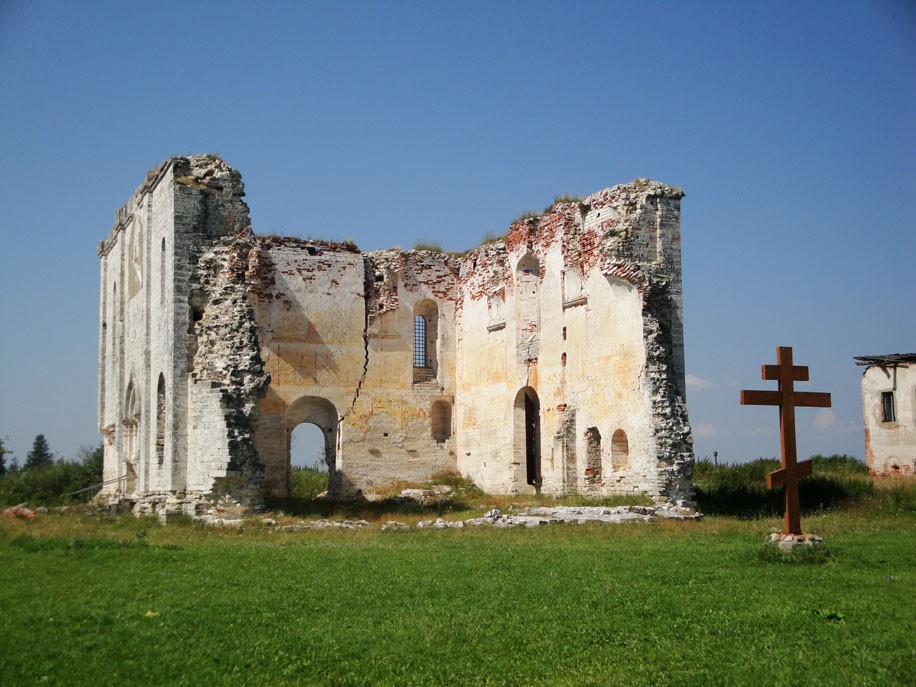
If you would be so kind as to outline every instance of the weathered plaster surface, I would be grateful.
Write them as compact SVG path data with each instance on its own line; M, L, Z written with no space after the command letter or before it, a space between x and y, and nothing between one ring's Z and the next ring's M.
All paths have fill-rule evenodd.
M602 493L641 492L679 503L691 501L692 452L684 389L678 189L645 179L601 191L581 201L557 204L541 216L513 223L505 237L458 256L438 252L391 250L363 254L352 244L252 234L240 174L218 159L196 156L171 159L152 172L119 214L109 237L100 247L102 274L100 345L100 429L106 435L105 498L133 500L138 510L224 511L256 506L263 495L285 495L289 484L290 432L301 422L315 423L324 433L332 496L352 497L395 481L424 481L444 470L457 470L490 492ZM426 356L415 366L415 323L423 327Z
M916 364L893 367L875 365L865 368L862 379L862 400L865 432L866 462L872 475L879 476L896 476L916 474ZM883 420L882 393L892 393L895 407L895 419L889 423Z

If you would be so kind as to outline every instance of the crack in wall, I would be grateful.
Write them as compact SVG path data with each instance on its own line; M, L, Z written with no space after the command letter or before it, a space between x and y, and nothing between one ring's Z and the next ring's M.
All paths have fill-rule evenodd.
M369 347L370 305L371 294L370 290L374 282L375 269L369 256L364 256L363 264L364 274L363 300L364 304L364 317L362 334L364 357L363 368L349 409L338 418L338 427L346 417L354 411L364 382L368 372L370 352Z

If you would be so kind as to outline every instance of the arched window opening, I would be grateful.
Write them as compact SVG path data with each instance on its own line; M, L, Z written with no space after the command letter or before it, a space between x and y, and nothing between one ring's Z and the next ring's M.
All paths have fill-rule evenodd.
M538 259L530 253L520 259L516 268L516 317L517 353L520 362L536 361L539 351L539 301L540 267Z
M414 341L413 356L414 382L421 382L436 378L438 373L438 323L439 317L438 308L435 302L425 298L416 304L413 311L414 319Z
M427 367L426 347L426 335L427 325L425 317L421 315L414 315L414 345L413 364L414 368L423 368Z
M155 448L156 452L157 466L161 468L164 464L165 450L165 410L166 406L165 393L165 384L164 375L160 373L157 386L156 421L156 437Z
M541 465L540 408L538 395L532 387L524 387L518 393L514 402L515 460L516 464L525 466L525 481L539 492L542 484Z
M627 435L623 429L617 429L612 436L612 466L614 470L625 470L628 466L628 462L629 452Z
M452 407L451 402L440 400L433 402L431 410L431 428L432 438L438 443L444 443L451 437L452 433L451 423L452 421Z
M602 479L601 438L599 430L595 427L591 427L586 430L586 480L589 485L597 485L601 483Z

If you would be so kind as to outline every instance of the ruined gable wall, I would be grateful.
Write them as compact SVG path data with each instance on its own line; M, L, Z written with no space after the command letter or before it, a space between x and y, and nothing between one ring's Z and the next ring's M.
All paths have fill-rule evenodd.
M637 382L644 357L639 299L634 287L617 279L608 280L595 269L599 259L597 232L582 229L582 213L575 203L557 207L545 216L513 224L505 242L485 246L469 255L462 277L461 344L459 355L459 468L487 490L509 492L535 491L527 482L523 431L514 401L521 387L533 387L540 402L540 443L542 490L548 493L582 491L611 485L611 437L615 429L625 427L632 440L630 467L640 466L639 456L648 457L652 451L638 447L653 440L645 399ZM532 325L523 312L524 287L519 267L532 256L537 259L537 321ZM604 481L586 480L586 429L596 426L602 438ZM616 485L631 472L617 471ZM652 472L647 465L640 467L641 473Z
M189 377L189 349L193 342L190 298L191 286L196 277L198 259L220 238L248 225L248 208L241 199L244 193L239 174L212 156L175 157L151 171L125 207L118 211L115 225L99 251L102 263L100 350L100 427L106 437L105 478L129 477L125 481L107 485L103 493L112 498L128 497L138 501L141 510L173 498L189 489L208 494L213 483L210 475L188 484L188 462L197 432L188 433L188 419L219 424L224 409L218 405L205 411L194 399L195 387ZM136 407L128 409L128 386L132 387ZM158 397L160 374L163 382L162 403Z
M339 437L338 426L340 418L348 416L360 390L366 367L366 347L364 335L366 319L364 258L352 245L274 237L259 238L249 257L249 290L256 314L261 356L271 377L270 387L261 403L256 436L257 450L266 469L265 489L268 494L285 495L288 488L290 433L301 421L318 419L332 444L329 448L337 453L335 470L342 475L347 472L346 455L339 443L348 436L345 426ZM333 405L333 413L315 415L321 405L317 398ZM335 489L343 489L344 483L339 477Z
M689 427L682 398L683 350L671 342L682 341L682 330L673 331L680 320L679 191L654 182L638 182L597 193L580 203L560 204L542 216L513 224L505 241L483 246L466 257L460 280L458 387L458 468L486 489L496 491L533 491L528 484L519 412L512 402L520 387L533 387L541 403L540 441L542 489L547 492L590 491L601 493L640 491L667 496L681 488L676 497L689 501L689 485L683 489L684 466L691 460ZM537 323L525 311L524 294L529 287L537 290ZM617 429L627 433L627 454L623 461L612 440ZM539 271L536 285L518 268L534 257Z
M680 189L649 180L639 179L630 184L614 187L586 198L590 214L612 210L614 226L597 214L593 221L604 228L601 269L603 274L618 277L637 286L642 300L643 330L646 352L646 365L641 376L641 382L651 403L651 413L656 441L657 475L657 493L674 502L691 503L693 497L692 476L693 460L692 437L687 415L684 367L680 227L680 203L683 193Z
M454 412L456 335L455 330L456 281L460 259L442 253L427 251L386 250L367 254L368 298L368 362L365 380L358 398L345 422L344 454L352 480L365 491L395 481L427 481L436 473L455 468L453 417ZM414 368L414 327L417 314L425 318L428 367Z
M330 487L333 495L344 496L372 490L395 481L422 481L454 465L453 437L438 442L431 434L431 413L434 402L454 403L454 258L428 252L394 251L360 254L353 245L264 237L250 260L250 292L257 316L262 357L273 381L261 405L257 434L257 449L266 468L268 493L283 495L288 487L289 435L299 422L310 421L329 433L325 402L332 403L335 422L332 437L334 457ZM413 317L418 308L435 322L436 336L430 343L437 353L435 368L415 379L413 363Z

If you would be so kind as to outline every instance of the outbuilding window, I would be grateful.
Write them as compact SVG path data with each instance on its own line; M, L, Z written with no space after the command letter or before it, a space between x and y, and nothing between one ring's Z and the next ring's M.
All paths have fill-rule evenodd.
M888 392L882 392L881 402L882 412L882 422L892 422L896 421L895 412L894 394L892 390Z

